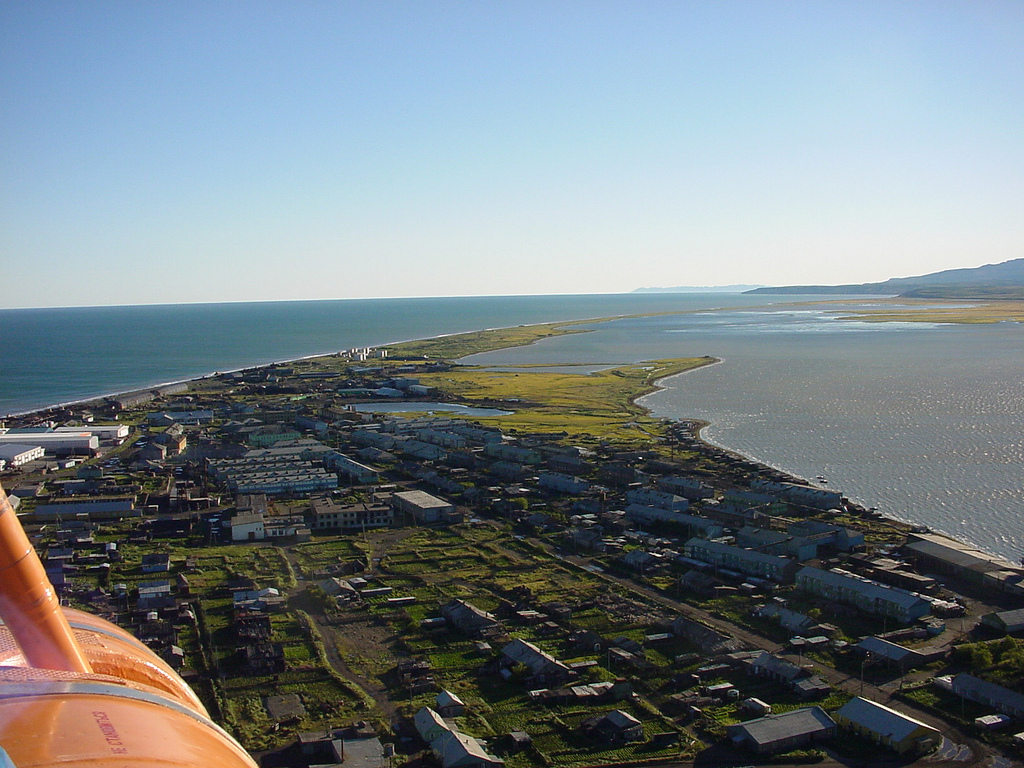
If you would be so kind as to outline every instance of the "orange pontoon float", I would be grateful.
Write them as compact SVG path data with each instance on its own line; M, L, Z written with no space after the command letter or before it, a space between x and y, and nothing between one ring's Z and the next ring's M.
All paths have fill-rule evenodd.
M230 735L213 722L195 693L163 660L125 630L87 613L61 607L53 588L6 495L0 487L0 731L0 766L12 764L18 768L255 768L256 763Z

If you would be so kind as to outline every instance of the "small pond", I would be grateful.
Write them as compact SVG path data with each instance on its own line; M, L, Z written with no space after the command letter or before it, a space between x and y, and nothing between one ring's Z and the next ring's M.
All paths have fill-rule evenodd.
M360 412L383 413L436 413L445 412L474 417L490 417L510 415L514 412L504 410L482 407L472 407L459 404L447 403L401 401L403 402L373 403L364 403L352 404L353 409Z

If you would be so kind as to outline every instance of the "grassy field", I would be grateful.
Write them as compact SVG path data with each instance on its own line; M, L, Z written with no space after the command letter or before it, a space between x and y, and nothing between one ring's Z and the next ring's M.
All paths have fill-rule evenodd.
M456 359L470 355L499 349L529 345L543 339L573 333L587 332L575 326L598 321L587 321L565 322L518 326L509 328L476 331L428 339L405 342L386 347L392 357L405 358Z
M704 357L653 361L586 374L542 372L527 367L510 371L495 371L480 367L461 367L440 373L420 375L421 383L435 387L462 403L503 406L515 411L511 416L478 419L508 431L564 433L571 438L591 441L614 440L634 443L647 441L661 431L661 422L648 416L647 412L635 402L638 397L655 390L657 380L710 364L715 359Z
M1024 322L1024 301L1014 300L990 301L958 301L938 299L915 299L881 298L871 300L872 304L878 305L877 309L860 310L842 315L842 319L872 322L919 322L973 324L987 324L1007 321ZM852 301L828 302L837 305L865 302Z

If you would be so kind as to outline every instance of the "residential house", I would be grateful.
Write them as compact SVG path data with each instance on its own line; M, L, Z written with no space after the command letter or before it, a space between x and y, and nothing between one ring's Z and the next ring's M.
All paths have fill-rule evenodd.
M721 524L707 518L681 512L668 510L640 504L629 504L624 512L627 519L644 524L652 523L665 524L685 530L691 536L696 536L706 539L712 539L721 536L724 530Z
M502 659L506 667L516 664L523 664L530 671L526 683L530 687L560 685L574 676L572 670L566 665L540 649L532 643L517 638L506 645L502 650Z
M828 546L838 551L849 552L864 546L865 541L863 532L817 520L804 520L791 523L787 528L787 532L797 536L814 537L819 546Z
M285 657L283 643L259 643L245 646L241 649L244 666L249 674L258 675L264 675L279 674L285 670Z
M646 488L638 488L627 491L626 496L627 503L648 506L669 511L684 512L689 508L689 502L684 497L662 491Z
M491 442L484 445L482 453L489 458L514 462L516 463L533 465L540 464L542 460L541 454L534 450L504 443Z
M141 565L141 569L143 573L150 573L167 572L170 568L170 555L166 553L151 553L142 556Z
M699 480L678 476L666 476L657 481L659 490L681 496L691 501L698 501L713 496L713 490Z
M696 621L680 615L672 622L671 627L673 634L677 637L687 640L702 650L705 654L710 655L739 651L743 644L729 636Z
M775 655L762 651L754 657L747 659L744 665L747 673L757 676L767 677L786 686L803 699L810 699L822 697L830 693L831 689L827 682L812 673L807 669Z
M622 710L614 710L602 715L584 720L580 727L585 734L601 742L612 744L621 744L644 740L644 732L642 723L634 716Z
M467 601L456 599L441 607L441 613L449 623L463 633L471 637L483 639L491 638L501 634L503 630L500 624L493 615L476 607Z
M268 640L272 634L272 625L269 615L246 611L239 611L234 618L234 626L236 637L241 640L251 641L258 640Z
M419 735L423 741L429 744L444 734L449 732L453 729L439 714L429 707L423 707L414 715L414 725Z
M483 743L476 738L460 732L453 730L443 734L431 742L431 749L441 764L442 768L503 768L504 761L488 753Z
M548 471L541 471L538 476L538 486L544 489L567 494L587 493L591 488L591 484L588 482L570 474L566 474Z
M755 550L769 554L791 557L801 562L817 557L817 542L809 538L758 527L745 526L736 533L736 542L738 546Z
M356 484L371 484L380 482L380 474L378 470L360 463L336 451L333 451L324 455L323 460L326 467L336 472L350 482Z
M842 497L838 492L821 489L802 484L786 482L777 482L764 479L755 479L751 484L751 489L755 491L778 496L793 504L825 510L839 508L842 504Z
M944 656L946 651L931 649L932 652L922 652L922 650L910 648L893 643L883 638L873 636L864 638L854 646L854 649L866 655L870 655L875 658L885 660L889 665L898 669L902 672L921 666Z

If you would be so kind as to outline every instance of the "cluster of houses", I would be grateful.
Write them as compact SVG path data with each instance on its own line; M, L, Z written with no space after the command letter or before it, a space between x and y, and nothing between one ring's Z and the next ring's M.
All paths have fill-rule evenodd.
M938 730L898 710L858 696L830 715L814 704L776 715L769 704L754 697L740 702L740 710L756 717L727 728L727 736L733 745L762 755L785 752L833 738L840 732L853 733L903 756L930 753L942 739ZM632 685L622 677L617 682L579 683L579 673L595 661L564 663L533 643L517 638L509 640L502 620L464 600L453 600L441 607L442 619L447 627L482 641L488 653L493 642L505 637L498 652L482 665L482 673L498 674L509 681L523 685L529 701L536 704L571 704L593 708L632 698ZM736 640L694 620L680 616L667 627L666 637L686 638L706 651L693 657L710 661L689 676L696 687L667 697L665 712L695 716L705 707L719 705L740 699L739 691L732 683L708 683L731 670L745 672L754 681L769 680L805 701L824 698L832 692L831 686L807 668L765 651L744 651ZM646 739L643 724L628 709L618 708L588 717L579 726L581 733L600 743L615 745ZM568 637L570 644L604 656L606 651L616 650L628 655L643 656L644 644L622 638L609 640L586 630L574 630ZM462 714L461 702L453 702L446 691L438 696L438 712L423 708L415 721L422 736L433 745L446 714ZM1019 702L979 685L977 679L961 675L956 690L969 690L987 702L1001 701L1006 712L1024 716L1024 698ZM523 613L541 613L519 607L504 612L520 620ZM880 646L870 644L864 652L880 653ZM653 644L663 636L654 633L646 639ZM609 666L620 661L607 654Z
M36 498L32 512L37 522L57 521L65 537L47 553L47 569L58 588L78 569L108 566L117 551L89 548L88 529L97 521L197 510L211 492L234 497L234 507L208 515L221 540L248 542L267 539L306 540L315 532L355 533L398 525L450 526L481 510L514 520L520 534L547 534L573 552L599 555L603 562L642 577L672 573L678 588L703 595L739 593L770 595L777 585L791 585L821 606L884 618L894 625L910 625L932 614L947 614L960 607L939 598L935 574L947 574L988 592L1024 596L1024 569L930 532L911 534L900 555L867 553L862 532L827 521L829 511L846 505L839 494L771 475L713 486L652 452L600 453L564 445L556 435L512 435L458 419L389 417L357 412L334 398L431 397L433 392L408 376L338 381L336 376L299 374L281 367L232 376L241 386L278 388L283 394L297 377L330 394L287 405L262 408L229 401L197 409L190 399L149 414L129 466L176 479L178 490L157 503L140 504L141 487L112 481L98 461L80 467L77 477ZM629 682L585 683L579 678L589 662L564 663L531 642L508 638L501 619L462 600L453 600L422 627L445 625L476 639L488 671L523 685L529 701L545 704L577 703L601 707L630 698ZM758 753L785 751L832 737L840 728L858 733L901 754L927 752L938 738L934 729L888 707L857 697L831 715L812 705L778 715L757 698L742 703L757 718L728 728L732 742ZM663 635L689 640L715 661L696 670L696 686L669 699L682 712L740 697L735 685L709 683L724 665L776 682L808 703L831 692L827 682L778 655L743 651L734 640L694 620L678 617ZM50 455L93 455L130 437L125 426L48 426L0 430L0 466L26 467ZM276 590L250 587L233 591L233 623L242 667L252 674L274 674L284 669L284 649L273 641L269 614L283 603ZM418 712L415 726L445 767L502 764L484 745L451 725L463 703L449 691L441 691L435 706ZM571 626L565 607L519 607L511 615L557 634L570 625L569 642L607 653L607 665L630 675L645 675L644 644L622 638L607 639ZM187 594L187 575L155 580L138 585L139 630L173 657L182 654L166 627L188 617L175 595ZM969 675L950 677L947 690L1015 718L1024 717L1024 697ZM611 709L581 724L587 736L610 744L644 739L643 725L625 709ZM835 630L770 599L756 609L759 617L778 622L811 647ZM904 671L935 660L930 653L869 636L855 649ZM428 668L413 662L399 673L411 692L437 689ZM986 625L1010 633L1024 628L1021 611L986 616ZM357 596L373 587L333 578L321 583L328 595ZM307 509L274 515L273 498L309 497ZM143 563L143 572L157 576L169 565L157 556ZM367 501L343 502L338 497L354 486Z
M826 601L906 624L946 608L933 595L935 580L916 571L947 572L989 588L1024 593L1024 570L939 536L915 533L906 545L904 562L864 555L864 536L856 530L811 517L845 505L839 494L779 477L755 476L746 484L715 489L650 451L602 455L567 445L550 435L507 436L498 430L450 418L404 418L357 412L335 400L360 389L370 393L384 388L404 396L425 396L415 378L391 375L372 381L377 371L369 368L359 379L316 383L330 392L287 406L259 407L239 402L207 403L204 409L172 407L148 414L147 423L153 432L145 448L159 445L165 462L175 455L199 468L208 483L236 497L315 497L303 519L281 520L239 504L229 539L239 541L306 536L313 531L352 532L396 524L444 525L462 521L468 508L520 514L522 526L539 532L560 529L573 551L603 554L629 549L620 559L622 567L646 576L667 568L681 571L680 587L706 591L734 587L756 591L787 583ZM51 499L37 505L38 514L98 517L131 514L126 498L62 499L62 509L50 510ZM352 486L372 487L401 475L412 480L386 500L347 508L331 504L335 493ZM278 383L302 376L284 366L245 373L240 382ZM558 515L509 507L504 499L514 496ZM125 426L95 427L105 440L124 440ZM51 435L72 434L72 428L48 426ZM641 547L624 547L626 536L640 537ZM319 439L328 435L346 448L331 447Z

